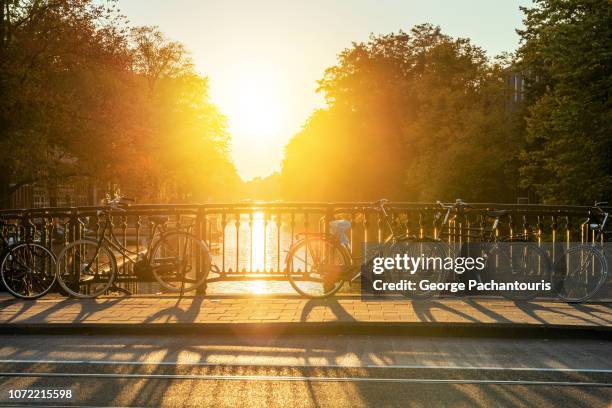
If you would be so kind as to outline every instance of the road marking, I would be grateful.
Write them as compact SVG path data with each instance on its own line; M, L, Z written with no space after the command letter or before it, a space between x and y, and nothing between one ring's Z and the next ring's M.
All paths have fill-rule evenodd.
M21 373L0 372L0 377L27 377L46 378L50 377L59 378L101 378L124 379L155 379L188 380L206 380L262 381L327 382L368 382L391 383L421 383L444 384L487 384L510 385L531 385L564 386L611 387L612 383L588 382L553 381L504 380L487 380L469 379L465 380L455 379L398 378L362 377L328 377L306 376L268 376L234 375L188 375L166 374L116 374L94 373L51 373L45 372Z
M224 366L247 367L287 367L310 368L354 368L377 369L429 369L452 370L477 370L500 371L525 371L558 372L599 373L612 373L612 369L570 368L536 367L528 367L476 366L439 366L417 365L386 365L364 364L359 365L325 364L320 365L304 363L293 363L281 364L262 362L264 363L249 363L229 362L225 363L215 362L186 362L164 361L157 362L135 361L99 360L41 360L19 359L12 359L8 360L0 360L0 364L45 364L88 365L128 365L193 366L216 367Z

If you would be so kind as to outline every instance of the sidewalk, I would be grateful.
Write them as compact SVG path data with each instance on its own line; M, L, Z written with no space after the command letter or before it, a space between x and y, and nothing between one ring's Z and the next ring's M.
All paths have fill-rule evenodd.
M365 330L379 328L448 328L452 327L501 329L518 328L562 328L610 332L612 325L612 304L572 305L553 301L516 302L500 299L438 299L420 302L400 301L363 301L358 297L345 297L323 300L306 300L298 298L260 297L188 297L148 296L114 297L85 300L77 300L58 297L46 297L36 301L22 301L0 294L0 331L7 333L32 329L42 331L60 328L87 329L94 328L139 330L144 328L155 329L161 328L186 330L208 328L235 330L239 327L276 327L286 331L292 328L320 329L333 326L343 328L360 327Z

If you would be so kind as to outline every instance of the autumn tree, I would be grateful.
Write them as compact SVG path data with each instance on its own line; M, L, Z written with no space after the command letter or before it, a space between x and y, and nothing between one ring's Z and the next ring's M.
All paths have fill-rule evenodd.
M196 73L187 52L181 44L168 40L156 28L134 28L129 26L112 1L104 2L89 0L1 0L0 55L0 200L4 206L11 192L26 184L41 183L51 187L71 176L85 176L102 189L109 183L118 185L143 200L185 200L210 199L216 194L224 194L239 181L228 154L228 137L224 118L208 99L208 79Z

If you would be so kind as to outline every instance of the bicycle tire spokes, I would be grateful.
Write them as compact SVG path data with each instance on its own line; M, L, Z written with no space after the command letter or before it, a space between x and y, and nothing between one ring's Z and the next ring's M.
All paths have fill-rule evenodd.
M523 241L510 241L497 243L487 252L487 273L489 278L499 283L511 284L518 287L511 290L503 290L499 293L506 298L516 300L529 300L545 293L541 285L550 281L550 266L547 253L534 243ZM522 290L520 285L525 286Z
M34 299L44 295L50 290L55 281L55 259L52 253L47 249L38 244L32 243L21 243L9 249L2 260L2 279L6 288L10 293L19 298Z
M79 240L64 248L58 259L58 278L60 284L70 295L81 298L90 298L99 296L107 292L114 282L116 270L115 258L111 251L105 246L99 246L97 241Z
M443 267L443 260L453 251L447 244L425 238L423 239L401 241L392 247L392 255L398 254L403 256L404 254L410 257L415 258L423 257L423 259L438 259L442 261L438 263L434 262L430 264L426 264L412 271L408 274L404 272L403 275L398 276L396 271L390 271L396 274L392 280L398 282L402 279L410 280L416 283L415 289L408 291L402 291L401 294L406 297L417 300L430 298L440 292L437 290L433 290L429 288L423 289L417 284L424 279L430 283L440 283L445 280L447 274Z
M601 250L595 247L588 245L579 245L566 251L555 268L556 279L557 283L557 294L560 298L569 302L583 302L593 297L606 281L608 270L608 265L605 256Z
M211 269L211 260L209 251L205 244L194 236L183 230L166 231L153 246L149 255L149 261L154 277L164 289L175 292L191 291L203 285Z
M339 290L346 278L346 273L350 268L351 264L340 244L325 237L307 237L293 245L287 256L287 276L294 289L303 296L313 298L320 298L329 296Z

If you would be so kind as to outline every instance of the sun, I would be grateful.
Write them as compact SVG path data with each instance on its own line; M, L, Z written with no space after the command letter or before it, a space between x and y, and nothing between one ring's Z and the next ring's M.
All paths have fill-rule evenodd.
M285 124L287 113L287 103L286 96L282 81L274 75L273 71L260 67L253 69L253 67L245 67L244 71L237 76L232 86L231 96L226 111L230 127L233 134L262 142L278 137Z
M268 59L246 56L242 59L232 61L223 75L211 82L211 94L213 102L217 104L227 119L229 133L231 137L231 155L240 176L246 181L256 177L264 177L278 170L284 154L284 147L289 139L295 132L295 110L296 102L292 96L290 74L282 69L281 64L275 63Z

